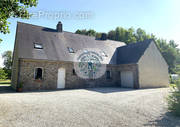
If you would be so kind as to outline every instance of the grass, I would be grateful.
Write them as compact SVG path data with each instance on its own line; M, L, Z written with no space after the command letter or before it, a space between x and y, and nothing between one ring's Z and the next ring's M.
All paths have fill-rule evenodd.
M170 84L171 89L173 86L173 88L176 87L176 84Z
M11 84L11 80L0 80L0 85L10 85Z

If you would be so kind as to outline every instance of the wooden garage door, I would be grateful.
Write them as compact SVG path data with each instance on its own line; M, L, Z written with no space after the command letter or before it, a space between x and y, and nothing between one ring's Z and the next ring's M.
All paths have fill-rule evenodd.
M121 86L124 87L134 88L134 83L133 76L133 72L129 71L122 71L121 74Z

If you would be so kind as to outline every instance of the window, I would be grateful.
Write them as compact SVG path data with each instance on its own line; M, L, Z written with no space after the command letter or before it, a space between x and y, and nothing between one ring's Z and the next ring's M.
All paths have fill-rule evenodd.
M121 77L121 73L122 72L118 71L118 76Z
M67 47L70 54L71 53L75 53L73 48Z
M101 51L101 55L104 57L108 57L108 55L103 51Z
M42 70L43 72L42 68L35 68L35 79L41 79L42 80L43 73Z
M76 75L75 69L73 69L73 75Z
M110 71L106 71L106 79L110 79L111 77Z
M83 52L86 53L89 51L86 49L84 49Z
M34 43L34 48L37 49L43 49L43 48L42 44Z

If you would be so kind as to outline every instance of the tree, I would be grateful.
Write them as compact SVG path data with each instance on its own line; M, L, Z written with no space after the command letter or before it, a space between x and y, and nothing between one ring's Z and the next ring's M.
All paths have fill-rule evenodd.
M79 30L79 29L74 33L78 34L92 36L96 36L96 31L92 29L86 30L87 29Z
M4 64L6 69L11 69L12 65L12 51L5 51L2 56L4 60Z
M87 31L87 35L90 36L95 36L96 35L96 31L91 29Z
M126 33L126 43L128 44L137 42L135 34L135 32L134 27L133 29L132 27L128 29Z
M37 5L37 0L0 0L0 32L4 34L11 32L9 30L9 24L10 24L7 20L11 17L17 18L28 19L30 17L30 13L29 15L27 8L32 7ZM1 41L3 40L1 39L0 39Z
M165 59L167 63L169 66L169 72L172 73L176 73L176 68L177 60L179 59L177 59L179 55L178 53L178 49L173 47L172 45L171 47L170 41L168 44L166 40L162 39L158 39L156 42L157 45L160 50L160 51Z
M108 32L108 39L113 40L117 39L116 38L116 32L113 30L112 30Z
M169 43L169 45L173 48L177 48L178 47L178 43L177 45L174 40L170 40Z
M2 69L5 71L5 74L6 72L9 79L11 78L11 74L12 62L12 51L5 51L2 56L4 60L4 66L6 66Z
M143 29L139 28L136 30L136 38L138 42L144 41L146 38L146 33Z
M102 33L96 33L96 39L99 40L101 39L102 35Z

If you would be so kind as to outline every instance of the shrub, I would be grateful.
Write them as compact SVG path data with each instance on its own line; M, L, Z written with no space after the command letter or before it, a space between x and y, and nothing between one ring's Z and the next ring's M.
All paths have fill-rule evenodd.
M4 80L7 79L7 75L3 69L1 67L0 70L0 80Z
M175 114L175 115L180 116L180 78L177 82L176 80L175 86L172 87L172 89L171 93L168 97L168 109Z

